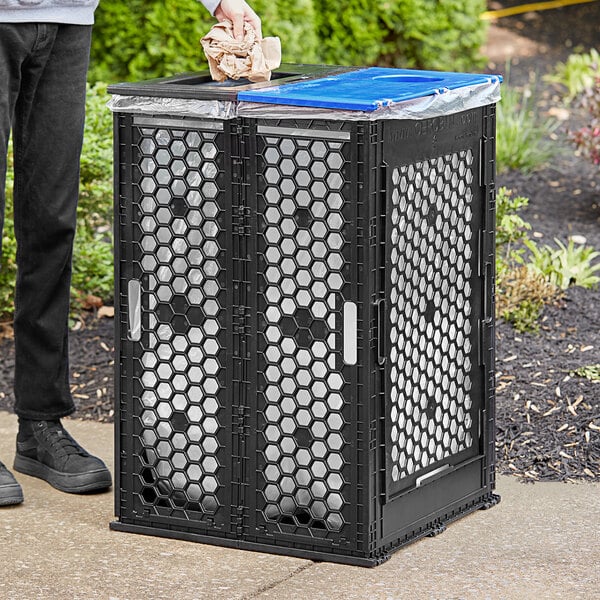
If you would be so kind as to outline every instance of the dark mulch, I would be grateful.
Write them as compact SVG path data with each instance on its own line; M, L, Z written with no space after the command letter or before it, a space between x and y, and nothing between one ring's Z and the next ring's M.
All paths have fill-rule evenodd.
M81 418L109 422L113 421L114 409L114 320L110 318L96 319L90 314L77 324L78 328L70 333L71 390L77 409L76 415ZM14 402L13 385L14 353L13 341L10 335L10 330L5 328L6 336L0 340L0 355L2 359L0 366L0 410L12 410Z
M545 308L539 334L519 334L509 325L499 320L497 328L497 448L498 470L503 473L514 473L533 480L561 480L600 477L600 383L575 375L574 371L585 365L600 364L600 339L598 328L600 321L600 294L577 287L568 290L564 300Z
M600 291L570 288L563 299L544 309L539 334L520 334L502 320L497 323L497 451L499 472L516 474L526 480L600 480L600 385L574 374L574 370L585 365L600 364ZM522 216L532 224L536 241L551 243L554 237L566 242L569 235L581 235L595 248L600 249L600 181L598 169L575 157L564 138L565 129L581 122L582 115L573 107L569 118L557 133L566 153L551 166L529 176L514 172L498 175L498 184L530 199L530 205ZM539 55L511 60L510 81L514 86L528 82L535 73L539 109L543 112L559 104L558 90L543 81L542 76L552 71L558 60L565 61L576 44L585 49L600 47L600 1L587 4L503 19L496 24L543 44ZM80 418L112 422L114 411L113 372L113 320L88 317L82 327L71 334L72 389ZM11 410L13 354L11 339L0 340L0 409ZM505 65L489 65L490 70L505 74ZM514 5L520 2L498 2L493 7Z
M600 385L573 373L580 367L600 364L600 291L575 287L568 290L563 299L544 309L539 334L519 334L508 324L500 320L497 325L497 453L499 472L516 474L527 480L598 480L600 476ZM565 134L585 122L585 115L572 104L567 118L556 133L564 152L548 167L530 175L514 172L498 175L498 184L530 199L529 207L521 214L532 226L532 234L538 243L552 245L555 237L566 244L569 236L582 236L590 246L600 250L600 170L574 155ZM540 43L538 54L512 59L508 70L504 65L496 65L512 85L532 84L540 115L562 106L560 90L544 81L544 75L554 72L557 61L565 62L575 48L586 51L592 48L600 48L600 1L548 11L518 15L501 19L495 25ZM506 1L498 5L515 6L522 2Z

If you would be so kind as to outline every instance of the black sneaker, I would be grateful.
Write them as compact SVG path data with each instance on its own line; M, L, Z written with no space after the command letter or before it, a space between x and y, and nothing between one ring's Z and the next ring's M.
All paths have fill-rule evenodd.
M36 421L20 420L17 439L17 449L14 465L16 471L45 480L54 487L64 492L73 493L83 493L108 489L112 484L111 475L103 461L91 455L76 442L58 421Z
M19 504L23 502L23 494L22 489L11 473L1 461L0 464L0 506L5 506Z

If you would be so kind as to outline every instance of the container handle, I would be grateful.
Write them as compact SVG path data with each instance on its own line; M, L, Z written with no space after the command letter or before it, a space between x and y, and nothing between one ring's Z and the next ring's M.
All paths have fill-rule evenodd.
M139 341L141 338L141 288L139 280L130 280L128 283L128 339L132 341Z
M385 319L386 315L385 310L385 299L381 299L376 302L376 306L378 330L377 351L378 365L384 365L387 357L386 346L386 334Z

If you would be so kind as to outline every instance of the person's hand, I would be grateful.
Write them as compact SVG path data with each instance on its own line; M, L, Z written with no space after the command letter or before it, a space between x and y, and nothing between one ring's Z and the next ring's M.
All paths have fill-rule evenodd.
M245 0L222 0L213 15L220 21L227 20L232 21L233 27L234 37L239 40L243 38L244 34L244 22L248 22L252 26L256 33L258 39L262 39L261 20Z

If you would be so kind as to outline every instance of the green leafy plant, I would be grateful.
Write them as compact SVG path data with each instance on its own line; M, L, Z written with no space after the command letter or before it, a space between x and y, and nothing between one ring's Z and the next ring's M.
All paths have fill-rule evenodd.
M512 323L518 331L537 331L539 317L544 306L559 297L562 291L572 285L590 288L600 282L600 277L596 274L600 269L600 262L595 262L600 254L588 246L576 245L571 238L567 245L555 239L557 247L539 246L527 236L531 226L517 213L528 205L528 199L514 194L505 188L500 188L497 193L496 266L496 315Z
M587 89L592 88L596 79L600 74L600 54L596 49L592 49L586 53L574 53L569 56L566 62L559 62L555 68L555 72L544 77L546 81L564 86L567 90L567 99L570 101Z
M594 381L600 381L600 364L591 365L583 366L575 370L574 374L580 377L583 377L589 380Z
M594 287L600 280L596 273L600 268L600 262L593 262L600 254L591 247L584 245L576 245L570 238L567 245L555 238L558 249L546 245L539 247L529 240L524 242L531 253L527 264L533 272L541 275L553 284L564 290L573 285L589 288Z
M528 236L531 226L518 213L528 205L529 199L516 195L505 187L501 187L496 194L496 212L497 216L496 237L496 315L513 324L519 332L531 331L535 333L539 328L539 317L544 306L558 296L558 288L541 274L535 273L525 265L526 244L531 243Z
M498 190L496 198L496 271L500 277L509 266L519 261L526 249L518 243L528 238L528 233L532 226L517 213L522 209L527 207L529 200L521 196L514 196L512 190L502 187Z
M496 154L497 170L501 172L513 169L526 173L542 167L553 159L559 153L559 146L551 139L559 124L558 120L541 118L537 112L534 99L536 94L531 88L527 87L521 90L511 87L507 81L503 87L502 97L497 106Z

